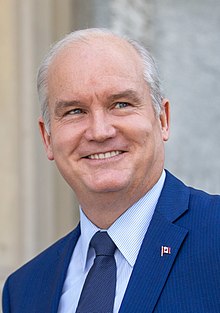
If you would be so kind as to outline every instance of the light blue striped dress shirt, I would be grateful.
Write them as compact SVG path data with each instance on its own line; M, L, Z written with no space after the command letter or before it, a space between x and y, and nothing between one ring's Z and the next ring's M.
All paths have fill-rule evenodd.
M165 180L165 172L164 170L159 180L153 188L139 200L114 222L107 231L109 235L117 246L115 256L117 267L117 273L116 294L114 306L114 313L118 312L128 283L144 237L147 230L153 214ZM74 313L76 309L86 276L92 265L95 257L95 253L93 249L89 247L90 240L99 229L86 217L84 213L80 209L81 234L75 248L70 262L59 305L58 313Z

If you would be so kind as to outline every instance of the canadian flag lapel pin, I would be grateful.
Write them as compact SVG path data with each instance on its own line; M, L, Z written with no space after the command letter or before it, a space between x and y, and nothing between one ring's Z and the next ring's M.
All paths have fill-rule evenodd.
M171 254L171 247L165 246L161 246L161 256L163 256L165 254Z

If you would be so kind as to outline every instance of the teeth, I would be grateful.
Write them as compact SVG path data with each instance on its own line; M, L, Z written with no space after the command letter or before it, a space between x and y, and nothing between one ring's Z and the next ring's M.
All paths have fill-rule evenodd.
M113 157L122 153L121 151L112 151L110 152L95 154L88 156L89 159L104 159Z

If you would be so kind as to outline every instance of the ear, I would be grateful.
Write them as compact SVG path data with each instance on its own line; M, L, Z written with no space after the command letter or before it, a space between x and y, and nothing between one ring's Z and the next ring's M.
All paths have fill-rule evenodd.
M162 102L162 109L160 115L160 120L162 133L162 137L164 141L167 141L169 139L170 121L170 104L168 100L169 99L163 99Z
M53 152L51 142L51 137L46 128L45 122L44 121L42 117L40 117L38 121L39 126L41 135L43 142L47 155L48 159L50 160L54 160Z

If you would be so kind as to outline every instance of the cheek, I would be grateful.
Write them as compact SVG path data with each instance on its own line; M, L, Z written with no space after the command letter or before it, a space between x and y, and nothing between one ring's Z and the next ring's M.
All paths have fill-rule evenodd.
M144 148L144 146L149 144L149 140L153 133L153 130L152 125L145 120L144 122L138 122L137 120L135 127L129 127L130 136L133 140L135 142L140 145Z
M140 149L142 154L142 157L145 158L157 157L158 154L162 151L161 148L163 144L162 133L160 128L157 122L152 123L148 122L147 123L145 118L145 123L142 123L144 122L138 124L138 129L137 127L131 132L133 140Z
M56 157L58 154L63 155L70 153L70 151L74 150L77 145L77 137L74 133L74 132L67 129L61 128L63 129L56 130L56 132L52 133L52 148Z

